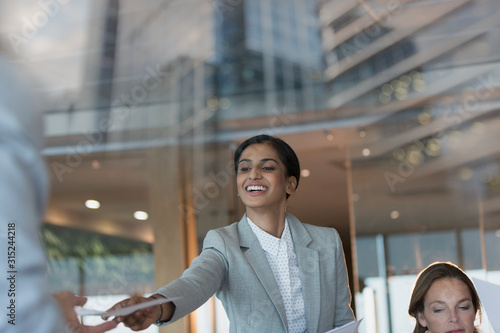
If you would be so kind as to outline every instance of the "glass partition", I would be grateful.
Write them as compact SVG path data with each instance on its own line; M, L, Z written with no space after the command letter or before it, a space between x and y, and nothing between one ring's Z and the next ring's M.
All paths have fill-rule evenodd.
M413 323L407 312L409 296L417 274L427 265L438 260L452 261L471 274L500 284L500 241L499 202L500 190L500 132L499 1L490 0L418 1L336 0L99 0L87 1L35 0L9 3L0 13L1 48L10 54L13 64L25 67L33 78L34 90L44 115L45 135L44 154L51 179L51 199L46 213L44 234L49 255L49 286L54 289L68 289L89 295L97 308L102 290L110 290L110 302L133 292L147 293L179 276L199 251L207 231L239 220L245 208L236 196L232 156L239 142L252 135L266 133L282 137L297 151L304 171L300 187L289 203L289 211L307 223L337 228L344 244L356 315L365 318L359 332L397 333L410 331ZM168 327L173 332L220 332L228 329L220 303L210 300L199 315ZM85 206L87 199L100 202L97 206Z
M398 28L407 41L413 45L411 53L399 59L399 63L388 66L396 75L384 77L371 92L373 113L381 116L377 120L358 129L359 139L350 148L352 187L351 202L353 209L350 225L354 228L357 271L356 282L356 307L358 315L368 318L361 332L411 332L414 322L407 313L410 296L417 274L428 265L436 261L450 261L460 266L470 275L498 283L500 276L495 259L500 241L497 203L499 159L495 143L498 139L498 94L500 71L494 50L498 36L494 18L499 9L493 2L456 2L426 4L416 1L402 5L398 14L394 14L392 23L405 16L409 19ZM402 54L411 48L393 45L393 51ZM430 5L435 10L425 19L420 16ZM369 39L366 44L377 45L377 40ZM363 71L361 65L349 70ZM365 62L375 61L375 56ZM437 16L424 24L433 15Z

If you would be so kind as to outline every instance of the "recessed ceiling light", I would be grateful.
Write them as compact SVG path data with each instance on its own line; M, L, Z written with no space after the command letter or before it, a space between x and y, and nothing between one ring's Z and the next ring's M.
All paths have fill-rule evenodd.
M100 169L101 165L99 161L97 160L93 160L91 166L92 164L92 168L95 169Z
M302 169L304 170L301 170L301 176L304 177L309 177L311 173L310 170L306 169Z
M85 206L90 209L98 209L100 206L100 202L96 200L88 200L85 202Z
M395 210L390 213L390 217L393 219L397 219L399 216L399 212L396 210Z
M134 213L134 217L135 219L143 221L143 220L147 220L149 216L147 215L149 214L143 211L137 211L135 212Z

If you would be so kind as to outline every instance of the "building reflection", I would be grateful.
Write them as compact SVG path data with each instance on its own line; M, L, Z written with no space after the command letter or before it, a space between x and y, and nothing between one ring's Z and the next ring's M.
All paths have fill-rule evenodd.
M114 244L134 242L127 256L140 247L142 272L150 272L113 293L148 292L178 276L197 252L207 231L237 221L244 210L235 193L231 157L236 144L252 134L263 133L278 135L290 142L310 173L289 205L290 211L306 222L338 228L347 252L356 315L366 319L359 332L408 332L413 325L406 311L412 285L419 270L435 260L451 260L472 275L500 282L500 225L498 221L500 174L498 137L500 5L494 1L360 1L306 0L286 1L232 0L152 1L109 0L60 5L34 39L24 45L18 59L28 59L40 82L38 92L43 98L46 128L46 155L52 178L52 198L46 218L49 229L64 241L87 231ZM94 293L109 289L105 275L89 280L88 274L104 263L95 260L84 271L70 252L57 259L68 260L74 289ZM68 87L64 77L53 77L59 66L75 72L77 84ZM176 325L174 329L195 331L198 326L194 318ZM100 208L92 211L82 205L88 198L101 201ZM135 211L148 211L150 219L139 222L132 216ZM11 32L22 31L22 22L13 22ZM55 27L67 34L59 37L52 35ZM78 20L71 29L68 16ZM111 250L98 252L101 257L106 257ZM25 8L28 19L35 14ZM90 253L77 260L89 260ZM208 331L218 331L215 323Z

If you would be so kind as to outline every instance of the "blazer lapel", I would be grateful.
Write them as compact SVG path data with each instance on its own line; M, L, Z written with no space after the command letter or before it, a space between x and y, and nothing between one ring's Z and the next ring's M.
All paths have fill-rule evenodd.
M309 234L297 218L290 214L286 214L288 219L298 263L300 275L306 315L307 332L316 332L318 327L321 300L320 283L319 255L317 251L308 247L312 240Z
M238 224L238 231L240 239L240 246L247 260L272 301L280 316L285 328L288 332L288 326L284 304L280 293L279 288L271 268L267 260L265 253L247 221L246 213Z

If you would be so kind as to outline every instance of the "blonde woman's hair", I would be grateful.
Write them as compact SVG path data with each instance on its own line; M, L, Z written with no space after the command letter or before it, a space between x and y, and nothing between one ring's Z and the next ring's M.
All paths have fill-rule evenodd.
M438 280L447 278L460 280L466 284L469 290L474 308L476 314L480 313L480 309L481 305L479 297L475 288L472 282L462 269L450 262L435 262L424 269L419 275L415 283L411 297L408 311L409 315L417 319L413 333L424 333L428 328L421 326L418 320L418 313L423 313L425 297L432 284ZM474 332L478 332L476 328Z

